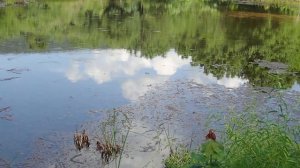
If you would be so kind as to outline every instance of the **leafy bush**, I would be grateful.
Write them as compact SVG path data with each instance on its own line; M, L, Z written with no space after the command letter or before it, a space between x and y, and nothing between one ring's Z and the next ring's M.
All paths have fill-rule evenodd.
M241 116L241 115L233 116L226 125L226 133L225 150L226 154L225 163L226 167L275 167L296 167L300 165L300 146L296 139L295 132L298 132L295 123L290 123L290 121L285 114L279 114L276 119L274 115L260 116L254 113Z
M285 168L290 168L299 167L300 163L300 146L297 140L299 137L299 123L293 121L285 114L282 112L272 111L264 115L257 113L251 113L247 112L236 114L238 113L230 113L225 121L225 129L222 144L212 140L209 140L200 146L200 149L192 152L177 153L167 158L165 162L166 168L175 168L180 167L184 168L207 167L218 167L239 168L243 167L272 168L276 167Z

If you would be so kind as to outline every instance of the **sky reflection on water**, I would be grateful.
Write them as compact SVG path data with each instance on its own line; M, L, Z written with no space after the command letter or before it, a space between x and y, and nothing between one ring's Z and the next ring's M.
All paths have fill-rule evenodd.
M165 56L158 56L153 59L142 58L139 54L134 55L124 49L100 49L98 50L84 50L61 52L14 54L10 54L0 55L0 75L3 80L0 83L0 107L10 106L13 121L0 120L0 130L1 134L8 135L0 139L1 156L10 158L15 156L19 152L26 153L30 153L30 148L24 148L24 146L31 146L33 139L46 135L50 132L57 131L73 131L77 128L79 123L81 123L89 117L86 112L92 109L109 109L138 101L140 96L144 95L151 90L169 80L192 80L200 84L207 85L220 85L231 88L236 88L248 82L247 81L236 77L230 78L224 77L218 80L211 75L205 75L202 68L190 66L191 58L182 58L173 50L168 51ZM11 80L5 80L12 77L19 77Z
M128 51L124 49L108 49L106 50L92 50L90 56L80 56L71 60L71 64L66 72L66 76L71 82L75 83L90 79L100 85L105 83L114 82L121 80L120 87L121 88L123 97L131 101L138 100L139 96L144 95L150 88L149 86L155 85L171 79L182 78L193 80L199 84L210 85L221 85L230 88L236 88L248 82L247 80L236 77L229 78L224 76L223 78L219 79L210 74L206 75L202 69L198 67L190 67L191 58L182 58L173 50L168 51L165 56L159 56L152 59L148 59L140 56L140 54L133 55Z

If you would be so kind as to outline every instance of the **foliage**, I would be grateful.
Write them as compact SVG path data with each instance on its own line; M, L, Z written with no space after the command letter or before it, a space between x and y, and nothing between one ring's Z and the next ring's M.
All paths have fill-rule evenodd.
M284 14L298 14L299 12L299 5L300 1L298 0L249 0L245 1L237 0L206 0L207 3L211 5L216 6L219 8L229 10L238 11L243 10L261 12L268 12Z
M300 155L300 146L293 132L298 131L294 126L294 124L290 124L286 114L278 114L277 119L273 117L276 115L268 115L264 117L260 117L257 113L251 113L249 114L237 115L235 114L229 121L226 127L227 140L224 145L226 153L225 166L230 167L297 167L300 163L299 159Z
M232 168L249 167L270 168L277 167L292 168L300 166L300 145L298 140L299 136L299 123L290 119L289 115L281 110L277 111L271 111L263 115L260 113L252 112L232 113L227 116L225 120L225 133L223 138L222 145L214 141L210 140L201 145L200 150L190 152L178 153L166 159L165 164L167 168L186 167L225 167Z
M202 144L199 150L193 151L191 152L187 150L177 151L169 156L165 161L165 164L166 168L188 168L209 167L217 167L222 165L222 162L224 158L224 146L219 143L213 140L208 140L208 141Z
M165 166L168 168L183 168L187 167L187 165L191 164L192 160L192 158L190 152L186 150L178 152L177 152L171 155L168 158L165 162Z
M51 50L59 48L65 49L76 48L124 48L129 50L133 53L140 53L144 57L151 58L161 55L165 55L170 49L174 49L180 56L192 58L192 65L203 67L206 74L211 74L218 78L239 76L237 77L248 79L250 83L256 86L266 86L278 88L290 88L296 81L300 81L299 75L290 75L300 71L300 35L299 22L297 16L290 16L266 14L249 12L237 13L226 10L221 10L213 5L213 1L195 0L177 0L155 1L150 0L102 1L95 0L83 1L78 0L62 1L49 1L41 0L34 3L30 3L25 6L10 6L0 9L0 52L38 52ZM288 72L281 74L274 74L252 63L257 59L286 63L289 67Z

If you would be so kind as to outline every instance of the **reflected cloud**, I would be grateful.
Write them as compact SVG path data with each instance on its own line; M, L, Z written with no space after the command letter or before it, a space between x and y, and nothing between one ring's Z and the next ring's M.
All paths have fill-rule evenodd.
M296 81L290 90L300 92L300 86Z
M83 74L82 76L80 69L80 64L78 62L74 62L68 70L67 69L66 75L69 80L74 83L82 79L83 78Z
M200 84L207 85L221 85L227 88L237 88L245 84L246 83L248 83L248 80L237 77L235 77L229 78L225 76L220 79L218 79L211 74L207 75L204 72L202 68L200 71L201 72L193 72L189 74L187 74L188 78L191 79L196 82Z
M217 84L225 86L227 88L237 88L245 84L246 83L248 83L248 80L243 79L236 77L231 78L225 77L223 77L223 78L217 81Z
M80 70L80 62L77 60L72 60L71 67L67 70L66 75L69 80L73 82L78 82L86 77L95 80L99 84L111 81L115 77L122 75L133 76L139 71L148 68L152 69L159 75L171 76L175 74L179 68L190 63L191 59L184 59L180 58L174 50L170 50L165 57L158 56L151 60L149 59L131 55L130 52L124 49L118 49L112 50L111 48L107 50L95 50L92 52L93 56L92 57L84 58L87 60L82 63L84 68L85 69Z
M66 77L72 82L77 82L84 79L91 79L100 84L111 81L115 78L122 77L126 76L126 80L121 84L122 93L125 98L132 101L136 101L141 96L145 94L156 84L161 83L165 81L171 76L175 74L182 66L190 64L191 60L190 58L186 59L182 59L174 50L171 50L163 57L158 56L153 59L149 59L141 57L139 53L134 56L128 51L124 49L109 49L105 50L94 50L92 53L93 57L87 56L83 56L78 60L72 60L70 68L66 72ZM153 70L157 75L146 77L141 72L146 69ZM142 74L142 77L137 78L138 73Z
M142 68L146 68L150 65L148 60L142 60L137 57L131 57L127 50L120 49L116 50L112 50L96 50L92 52L93 56L91 57L84 58L84 61L78 60L73 60L70 67L67 71L66 75L69 80L73 82L77 82L85 78L89 78L95 81L100 84L110 81L116 76L121 75L125 75L132 76L136 74L134 73ZM82 64L83 69L80 69L80 64Z
M168 77L161 77L157 76L152 78L148 77L142 78L134 80L128 80L123 83L121 87L122 87L123 96L127 99L133 101L135 101L139 99L139 97L140 97L146 94L146 93L157 85L164 82L168 80Z
M186 59L182 59L175 51L176 50L170 50L166 55L166 57L156 57L152 59L151 63L153 67L153 68L157 73L159 75L165 75L167 76L174 75L181 66L187 65L191 62L191 58Z
M168 51L164 57L158 56L152 59L141 57L140 52L135 55L131 54L128 50L122 49L107 49L103 50L94 50L90 53L83 52L78 56L81 58L72 60L71 65L64 75L72 82L77 82L86 79L93 79L96 83L101 84L112 81L118 78L124 79L121 84L121 88L123 97L131 101L135 101L157 85L165 82L173 76L177 74L178 70L184 66L190 65L191 58L183 59L173 50ZM181 78L192 80L198 83L206 85L211 85L215 84L224 86L228 88L237 88L249 81L236 77L230 78L224 77L219 80L211 74L206 75L201 68L199 72L199 67L189 67L189 71L184 71L179 74L185 75ZM155 72L154 74L144 76L146 71Z

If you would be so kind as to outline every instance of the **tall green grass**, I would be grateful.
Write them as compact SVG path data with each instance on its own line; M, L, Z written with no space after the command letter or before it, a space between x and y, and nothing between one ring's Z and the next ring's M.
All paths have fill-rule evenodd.
M277 111L272 111L268 113L276 113L276 114L269 114L263 117L256 113L245 114L232 116L226 123L226 136L224 144L224 150L225 154L224 163L225 167L271 167L300 167L300 146L298 141L297 143L297 137L299 132L299 128L296 123L291 122L287 115L282 113L277 114Z
M192 151L181 150L171 155L165 161L166 168L184 168L207 167L242 168L291 168L300 167L300 163L299 122L295 120L281 109L282 110L275 111L271 111L264 113L250 112L232 113L228 114L224 120L225 125L222 139L218 142L210 140L201 145L198 150Z

